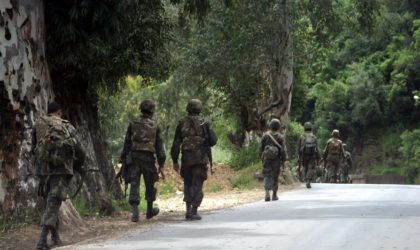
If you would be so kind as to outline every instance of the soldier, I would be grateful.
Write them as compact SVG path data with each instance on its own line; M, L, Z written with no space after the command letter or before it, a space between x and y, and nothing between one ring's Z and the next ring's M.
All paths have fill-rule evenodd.
M180 120L176 128L173 144L171 150L171 155L173 162L173 167L175 171L180 172L184 182L184 200L186 203L186 211L185 218L188 220L200 220L201 216L197 212L198 208L203 200L203 184L207 177L207 165L211 156L210 148L217 143L217 136L210 127L208 122L201 118L200 114L202 110L202 102L196 98L189 101L186 109L188 113L186 117ZM178 163L178 158L181 150L181 171Z
M277 119L272 119L269 124L270 130L265 133L262 138L259 150L259 156L263 163L264 186L265 188L265 201L270 201L270 195L269 191L272 190L272 200L278 200L277 194L278 186L278 181L279 175L281 171L284 167L284 162L287 158L287 154L285 148L285 140L284 136L280 133L281 125L280 121Z
M145 193L147 204L146 218L150 219L159 213L159 208L153 208L153 202L155 201L157 189L153 186L159 178L158 171L155 166L156 158L159 166L159 171L163 174L163 170L166 157L160 129L152 118L154 114L155 104L150 100L143 100L139 107L141 112L140 116L132 121L129 125L126 133L123 151L121 157L126 172L124 177L127 183L131 185L129 197L129 203L132 207L132 215L131 222L139 222L139 213L138 206L140 202L140 197L139 192L141 175L143 175L145 186Z
M313 134L312 129L312 125L310 122L306 122L304 125L305 132L299 137L297 149L298 160L299 164L299 168L303 169L302 175L306 182L306 187L311 189L311 181L315 181L317 176L317 168L319 164L320 159L320 155L317 142L317 137Z
M339 138L339 132L336 128L332 132L332 138L329 139L326 146L323 154L323 158L326 163L326 167L328 172L327 175L327 182L334 183L338 181L337 171L339 170L341 161L344 159L344 152L342 142Z
M344 154L344 161L340 170L340 182L345 183L349 183L350 181L349 175L349 171L352 167L352 160L351 153L345 149L347 145L344 142L343 146Z
M49 249L47 242L47 237L50 230L51 232L51 239L54 245L58 246L62 244L58 230L59 221L58 214L62 201L66 200L68 193L70 181L73 175L73 170L79 170L74 167L76 160L79 164L83 165L85 153L81 145L76 136L75 129L68 121L63 119L63 110L57 102L53 102L48 105L47 115L42 116L36 121L33 133L33 151L35 155L36 175L40 178L40 183L38 189L38 195L43 197L46 201L46 208L43 215L41 223L41 232L39 240L37 244L37 249Z

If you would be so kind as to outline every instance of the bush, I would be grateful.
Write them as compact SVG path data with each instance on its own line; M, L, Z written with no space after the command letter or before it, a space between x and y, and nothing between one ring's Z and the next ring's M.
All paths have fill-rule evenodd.
M240 170L239 169L238 177L234 178L231 182L233 188L244 189L252 189L258 186L258 182L254 177L254 173L258 171L261 171L262 167L261 163L257 163L252 165L251 165Z
M288 148L289 160L296 159L297 159L296 150L299 138L300 135L303 134L304 130L303 126L299 123L294 121L292 121L288 123L287 129L286 140Z
M256 142L251 142L248 147L243 147L238 150L234 150L229 161L229 164L233 169L238 170L254 164L259 162L260 160L258 154L258 150L259 144Z
M401 134L402 145L399 150L401 153L406 166L405 170L405 174L407 177L409 183L414 183L416 179L418 179L420 172L420 129L415 129L411 131L406 131Z

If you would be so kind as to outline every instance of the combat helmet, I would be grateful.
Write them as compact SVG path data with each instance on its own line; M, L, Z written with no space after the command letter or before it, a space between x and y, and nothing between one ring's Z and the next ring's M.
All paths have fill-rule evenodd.
M339 130L335 129L334 129L331 134L334 138L338 138L340 135L339 134Z
M139 107L141 112L146 114L153 115L155 107L155 105L153 101L149 99L145 99L147 100L142 101Z
M197 114L201 113L203 106L202 107L202 102L198 99L191 99L188 103L186 109L188 113L192 113Z
M279 130L281 128L281 124L280 120L279 120L275 118L273 119L269 122L269 128L273 130Z
M304 125L304 130L307 131L311 131L312 129L312 123L310 122L305 122Z

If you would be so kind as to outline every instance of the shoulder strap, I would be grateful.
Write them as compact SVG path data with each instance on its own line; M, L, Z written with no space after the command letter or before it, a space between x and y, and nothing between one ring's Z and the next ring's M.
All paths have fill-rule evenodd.
M282 147L272 135L268 132L267 134L274 143L280 148L282 148Z

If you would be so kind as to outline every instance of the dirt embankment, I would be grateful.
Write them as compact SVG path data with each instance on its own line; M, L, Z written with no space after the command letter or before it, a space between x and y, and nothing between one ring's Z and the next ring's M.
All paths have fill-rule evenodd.
M185 206L183 201L182 182L175 172L169 170L166 174L166 181L179 188L175 194L159 196L156 202L160 208L161 212L158 216L150 220L145 220L145 215L141 214L140 221L137 223L130 222L131 212L124 211L112 217L98 217L86 218L86 226L83 230L71 231L70 230L61 232L61 236L64 244L69 245L88 240L95 239L107 238L131 229L141 227L147 227L158 222L162 222L170 220L184 220ZM263 188L260 186L255 189L249 190L232 189L230 181L238 175L226 165L216 165L214 174L210 176L210 170L208 179L205 183L205 196L199 211L203 212L232 207L243 204L262 200L264 196ZM26 225L22 227L11 231L0 238L0 249L8 249L12 250L21 249L34 249L39 235L40 229L38 225ZM289 190L293 186L281 186L281 190ZM158 187L164 183L158 183Z

